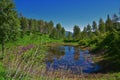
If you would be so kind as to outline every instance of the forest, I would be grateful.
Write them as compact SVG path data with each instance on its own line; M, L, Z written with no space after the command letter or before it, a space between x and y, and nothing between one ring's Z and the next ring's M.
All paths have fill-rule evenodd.
M73 26L73 32L68 31L59 23L55 25L53 21L52 20L48 22L43 20L33 19L27 18L21 13L16 12L16 7L12 0L0 0L0 80L120 80L120 13L118 14L113 14L111 17L108 12L108 14L106 17L106 21L105 21L101 18L100 17L99 22L95 21L92 22L94 23L87 24L82 30L80 26L76 25ZM46 69L44 62L45 64L46 51L48 51L48 47L46 46L51 46L60 45L69 45L80 46L81 48L88 49L93 56L94 56L94 62L101 66L101 68L99 71L88 74L72 74L68 73L72 78L68 76L66 77L60 77L64 75L64 73L57 71L55 72L57 73L49 73L45 71ZM59 51L58 54L59 56Z

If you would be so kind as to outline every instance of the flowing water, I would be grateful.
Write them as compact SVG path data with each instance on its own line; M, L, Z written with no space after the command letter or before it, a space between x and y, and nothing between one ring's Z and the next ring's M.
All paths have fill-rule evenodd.
M88 50L82 50L78 47L70 46L59 46L57 47L50 47L47 53L46 60L46 67L47 71L60 70L68 70L72 72L73 73L92 73L98 71L100 68L98 65L93 62L92 57L92 56Z

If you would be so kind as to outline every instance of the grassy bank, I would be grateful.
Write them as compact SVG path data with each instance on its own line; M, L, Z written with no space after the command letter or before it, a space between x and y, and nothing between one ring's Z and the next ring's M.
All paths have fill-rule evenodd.
M45 70L44 60L45 56L46 49L48 49L43 45L47 45L46 44L53 41L54 40L50 39L48 35L44 35L36 36L34 35L28 36L27 35L22 38L20 38L16 41L11 41L6 43L5 46L4 58L0 60L1 64L0 62L0 79L3 80L34 80L32 79L36 80L36 78L34 77L42 75L42 71ZM0 49L0 56L2 56L1 50L1 46ZM59 42L60 40L56 40L57 43L57 41Z
M45 53L47 49L47 46L57 46L64 45L73 46L77 46L83 49L92 49L92 48L87 46L87 47L82 46L76 42L63 42L63 40L55 40L48 37L50 36L46 35L37 36L35 37L34 35L28 36L26 35L25 37L21 38L20 38L15 42L10 42L6 43L5 48L5 55L3 60L0 60L1 61L0 66L0 76L1 80L36 80L119 80L120 78L120 73L118 72L109 72L105 73L101 72L89 74L71 74L70 72L62 71L47 72L44 63ZM104 56L96 54L93 54L93 60L97 63L99 64L99 62L103 61L105 59ZM101 67L105 66L100 64L101 66Z

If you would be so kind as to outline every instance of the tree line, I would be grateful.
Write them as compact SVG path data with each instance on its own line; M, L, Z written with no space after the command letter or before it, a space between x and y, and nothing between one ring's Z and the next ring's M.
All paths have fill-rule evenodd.
M60 23L56 24L55 28L54 25L53 21L51 21L47 22L43 20L29 19L26 18L22 16L18 19L20 20L20 24L21 28L20 26L21 32L21 36L23 37L26 33L30 35L31 34L35 34L36 32L42 34L46 34L50 36L50 38L57 39L64 39L65 37L65 30L63 26L62 28L62 25Z
M111 31L120 29L120 23L117 21L119 21L119 17L115 14L114 13L112 20L108 14L107 19L105 22L101 17L100 19L98 23L98 25L96 21L93 21L92 25L88 24L88 25L84 27L83 31L81 31L80 27L76 25L74 26L73 33L73 38L75 39L79 39L77 40L83 39L90 38L90 39L95 36L99 36L99 35L109 32L113 32Z

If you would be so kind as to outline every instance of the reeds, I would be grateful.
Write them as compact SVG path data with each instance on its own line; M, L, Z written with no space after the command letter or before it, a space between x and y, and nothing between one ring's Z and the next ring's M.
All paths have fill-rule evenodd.
M45 54L44 55L44 50L42 50L42 48L38 46L28 45L30 46L22 47L17 47L11 50L7 50L6 54L3 60L3 62L7 70L7 74L6 77L12 79L19 79L21 80L25 78L26 77L30 77L28 76L34 77L31 75L37 74L38 76L37 72L40 72L42 67L40 66L44 66L42 62L44 58ZM39 70L38 68L39 66Z

